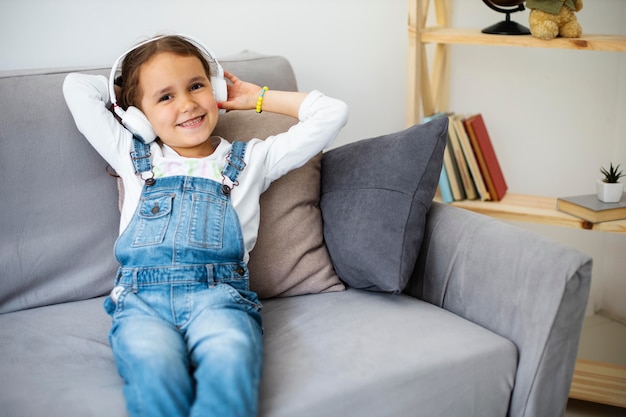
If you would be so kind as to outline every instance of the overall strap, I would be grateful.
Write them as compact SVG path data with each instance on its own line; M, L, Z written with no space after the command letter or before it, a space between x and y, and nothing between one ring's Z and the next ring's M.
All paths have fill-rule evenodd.
M150 159L151 156L149 144L145 144L137 137L133 135L133 150L131 153L131 157L135 170L136 174L142 174L145 172L151 171L152 167Z
M246 166L244 159L247 143L236 141L231 144L231 150L227 157L227 163L222 173L222 192L228 196L233 188L238 185L237 179L240 173ZM226 179L230 180L231 185L226 185Z

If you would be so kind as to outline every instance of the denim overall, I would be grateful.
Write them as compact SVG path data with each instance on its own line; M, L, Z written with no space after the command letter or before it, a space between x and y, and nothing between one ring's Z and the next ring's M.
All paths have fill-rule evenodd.
M237 416L248 417L257 415L258 397L262 360L262 329L259 303L256 294L249 291L247 266L243 261L245 248L238 217L230 202L230 187L208 179L184 176L146 179L138 207L129 225L116 241L115 252L120 265L114 290L105 302L105 309L113 318L110 340L119 373L125 381L124 392L129 412L132 416L217 416ZM234 142L222 175L236 185L238 175L244 168L245 143ZM134 139L133 163L138 174L151 172L149 146Z

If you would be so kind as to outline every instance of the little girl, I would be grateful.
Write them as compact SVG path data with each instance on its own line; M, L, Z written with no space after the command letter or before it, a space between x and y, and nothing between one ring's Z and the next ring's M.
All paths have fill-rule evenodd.
M221 68L202 44L184 36L164 36L142 43L123 55L121 86L113 88L105 77L80 74L68 74L64 84L65 99L80 131L120 176L125 188L119 236L114 251L120 265L113 290L105 302L105 309L113 318L110 340L119 373L125 381L124 391L129 412L132 416L257 416L262 359L262 325L258 297L249 290L247 260L257 238L259 222L259 198L273 180L300 166L331 143L347 120L347 105L316 91L307 93L274 91L246 82L225 71L227 98L214 99L215 83L220 82ZM266 139L231 144L222 138L211 136L218 120L219 108L226 110L256 109L298 117L299 123L286 132ZM119 96L118 114L134 112L147 119L155 137L138 137L121 125L109 107L116 105Z

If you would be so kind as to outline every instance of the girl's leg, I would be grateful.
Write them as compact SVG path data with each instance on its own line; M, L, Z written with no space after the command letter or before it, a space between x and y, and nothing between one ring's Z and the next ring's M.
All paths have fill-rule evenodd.
M124 392L130 416L163 417L187 416L194 396L194 390L186 347L183 337L178 329L151 312L151 308L145 304L135 295L131 293L124 298L124 311L116 315L111 332L110 339L118 370L125 382Z
M231 287L222 284L209 290L210 296L206 297L207 304L194 317L187 329L187 339L196 381L196 398L189 416L252 417L258 415L258 396L261 374L263 349L261 319L259 305L244 299Z

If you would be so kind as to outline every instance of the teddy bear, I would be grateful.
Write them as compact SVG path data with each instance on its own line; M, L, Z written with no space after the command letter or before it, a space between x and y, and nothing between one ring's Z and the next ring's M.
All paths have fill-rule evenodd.
M582 30L575 13L581 10L583 6L582 0L526 0L526 7L530 9L529 20L529 24L531 33L534 37L545 40L553 39L558 36L569 38L576 38L581 36Z

